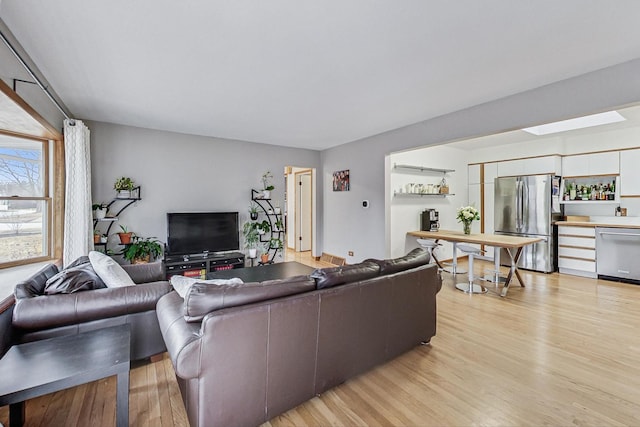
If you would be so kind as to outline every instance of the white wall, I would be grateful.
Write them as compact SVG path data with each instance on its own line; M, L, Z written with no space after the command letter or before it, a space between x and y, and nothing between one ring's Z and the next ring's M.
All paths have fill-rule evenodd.
M391 168L390 181L391 192L389 193L390 213L389 217L391 242L390 249L390 257L404 256L411 247L415 247L414 241L407 242L406 232L420 230L420 213L427 208L438 209L441 229L461 229L461 225L455 219L457 208L468 204L467 168L468 156L466 151L456 148L445 146L436 146L409 152L397 153L390 155L390 164ZM445 175L451 196L420 196L394 197L393 193L408 183L439 183L444 175L429 173L410 173L393 170L393 164L407 164L432 168L456 170ZM438 259L448 259L452 257L452 250L449 243L438 249Z
M91 132L92 174L92 192L94 201L110 201L114 196L113 183L118 176L129 176L142 187L142 199L123 213L119 221L138 234L144 236L154 236L166 243L166 213L182 211L239 211L241 224L249 219L248 210L252 189L261 189L260 179L264 171L270 170L274 177L272 199L284 202L284 166L294 164L319 167L320 153L316 151L189 135L88 121Z

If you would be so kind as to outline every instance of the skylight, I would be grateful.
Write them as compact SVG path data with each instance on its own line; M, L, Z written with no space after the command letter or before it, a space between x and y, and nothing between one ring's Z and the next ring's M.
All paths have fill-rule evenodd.
M610 111L608 112L600 113L551 123L522 129L524 131L538 136L578 129L580 129L624 121L627 120L616 111Z

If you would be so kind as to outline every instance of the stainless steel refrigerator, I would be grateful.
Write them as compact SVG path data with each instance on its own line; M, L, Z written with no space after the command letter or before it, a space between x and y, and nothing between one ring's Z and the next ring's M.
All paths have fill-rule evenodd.
M525 246L518 264L519 268L549 273L557 270L556 246L556 238L553 225L554 221L560 220L562 215L562 207L560 203L560 177L552 175L533 175L531 176L503 177L494 179L495 192L494 229L496 234L513 235L527 237L540 237L544 240L536 244ZM504 248L501 253L501 265L510 265L510 260Z

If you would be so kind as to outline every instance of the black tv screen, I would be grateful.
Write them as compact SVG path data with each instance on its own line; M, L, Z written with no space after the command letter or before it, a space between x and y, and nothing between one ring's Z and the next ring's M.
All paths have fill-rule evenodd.
M167 213L167 231L168 253L172 255L201 254L205 252L219 252L239 249L238 212L185 212L181 213Z

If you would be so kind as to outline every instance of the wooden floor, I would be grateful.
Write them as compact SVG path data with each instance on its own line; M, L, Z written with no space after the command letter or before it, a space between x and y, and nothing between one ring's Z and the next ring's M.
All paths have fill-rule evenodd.
M270 421L264 426L417 426L470 425L527 426L550 425L605 426L640 425L640 286L554 274L522 273L528 287L512 286L506 298L500 298L491 284L489 294L469 296L454 289L454 277L444 272L444 286L438 297L438 332L429 346L421 346L370 372L347 382ZM115 379L108 379L29 401L27 405L27 426L113 426ZM186 418L169 359L165 357L162 361L134 367L131 374L130 421L131 426L187 426ZM7 424L7 408L0 408L0 422ZM456 279L463 281L467 275L458 275ZM480 263L489 270L493 266Z

